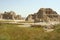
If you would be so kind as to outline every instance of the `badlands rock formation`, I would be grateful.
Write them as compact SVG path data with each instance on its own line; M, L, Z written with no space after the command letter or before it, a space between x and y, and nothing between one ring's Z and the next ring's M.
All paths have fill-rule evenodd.
M16 13L12 11L8 12L0 13L0 19L10 19L15 20L19 20L24 19L20 16L22 15L16 15Z
M50 8L41 8L37 13L31 14L27 16L26 21L30 21L39 22L45 22L56 21L60 21L59 14L56 14L58 13Z

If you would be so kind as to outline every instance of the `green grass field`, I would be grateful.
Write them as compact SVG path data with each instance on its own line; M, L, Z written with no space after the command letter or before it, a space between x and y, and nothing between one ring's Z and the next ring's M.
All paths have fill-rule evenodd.
M43 28L39 27L41 28L29 27L18 27L17 25L7 24L0 24L0 40L60 40L60 25L56 25L55 28L55 30L51 32L44 32Z

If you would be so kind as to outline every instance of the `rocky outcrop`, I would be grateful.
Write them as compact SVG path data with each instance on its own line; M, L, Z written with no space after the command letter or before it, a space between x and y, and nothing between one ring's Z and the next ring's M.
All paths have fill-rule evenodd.
M44 22L55 21L59 21L59 16L56 11L55 11L50 8L42 8L36 13L28 15L28 18L27 16L26 21L30 21L34 20L34 22Z
M35 15L31 14L27 16L29 17L26 18L26 21L34 21L34 16Z
M16 13L12 11L8 12L0 13L0 19L8 19L17 20L21 20L22 19L21 15L16 15Z

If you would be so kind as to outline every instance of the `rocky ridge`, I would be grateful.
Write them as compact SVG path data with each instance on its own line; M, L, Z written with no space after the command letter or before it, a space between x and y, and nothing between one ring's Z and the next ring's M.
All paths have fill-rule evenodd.
M30 21L39 22L45 22L56 21L60 21L59 15L60 16L57 12L50 8L40 8L38 12L33 14L29 14L26 19L26 21Z
M17 20L22 20L24 18L20 16L22 15L15 15L17 14L13 11L8 12L0 13L0 19L6 19Z

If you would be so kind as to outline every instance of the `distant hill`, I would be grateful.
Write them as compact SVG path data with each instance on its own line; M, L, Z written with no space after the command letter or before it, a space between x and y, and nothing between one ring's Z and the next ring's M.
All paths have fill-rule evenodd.
M8 12L0 13L0 19L7 19L18 20L24 19L24 18L20 16L22 15L15 15L17 14L13 11Z

